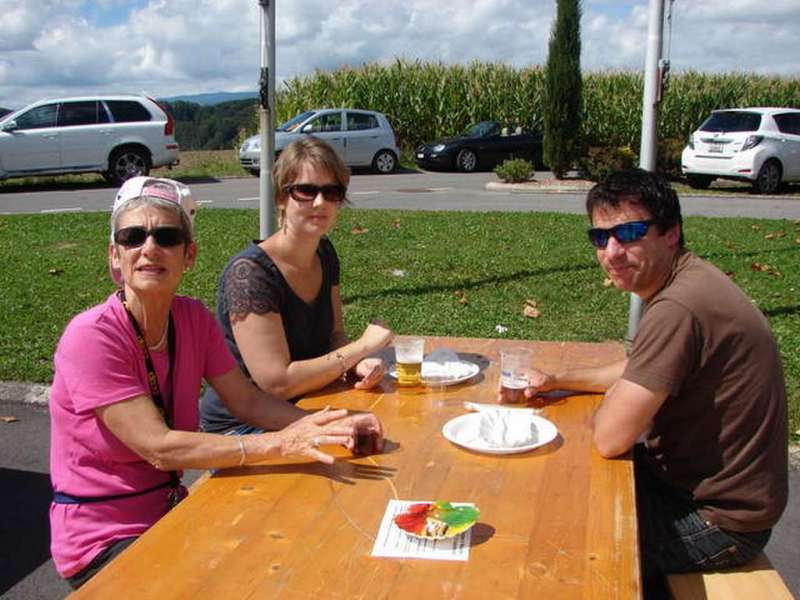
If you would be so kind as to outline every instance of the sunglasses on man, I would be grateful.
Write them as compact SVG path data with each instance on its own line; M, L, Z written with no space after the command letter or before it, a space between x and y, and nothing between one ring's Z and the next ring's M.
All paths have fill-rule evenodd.
M330 184L319 186L312 184L294 184L285 187L284 192L289 195L295 200L299 202L310 202L315 200L317 196L321 193L325 201L340 203L344 201L347 187L337 184Z
M151 229L147 229L141 226L132 226L117 230L114 234L114 242L128 249L142 246L145 242L148 236L152 236L156 244L161 247L166 248L174 247L182 244L187 241L187 237L183 230L177 227L169 226L158 227Z
M647 233L650 226L657 222L654 220L643 220L641 221L632 221L620 224L610 228L589 228L588 233L589 241L596 247L600 249L605 249L611 236L621 244L628 244L642 239Z

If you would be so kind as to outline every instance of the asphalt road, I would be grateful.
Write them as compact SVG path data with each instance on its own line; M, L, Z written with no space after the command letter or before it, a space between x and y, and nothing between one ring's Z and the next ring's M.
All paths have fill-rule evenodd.
M53 600L62 598L70 592L69 587L56 573L49 555L48 509L51 496L48 472L49 420L46 407L17 403L0 402L0 416L14 415L19 421L12 423L0 422L0 542L0 597L17 600ZM790 472L790 489L789 504L766 549L767 554L795 596L800 598L800 563L797 559L800 542L800 470L795 469ZM196 471L188 474L190 482L198 475Z
M351 181L349 196L355 208L380 208L430 210L552 212L583 213L585 191L569 192L538 191L534 192L492 191L486 189L486 183L497 180L492 172L466 174L405 171L389 175L355 174ZM64 185L57 188L12 187L0 189L0 214L42 212L109 211L116 189L106 184ZM800 196L754 196L742 186L722 195L707 195L685 194L681 199L684 214L717 217L736 217L800 219ZM253 177L236 178L199 180L189 183L196 200L205 207L258 208L258 180ZM548 173L537 173L537 178L542 180L548 177Z

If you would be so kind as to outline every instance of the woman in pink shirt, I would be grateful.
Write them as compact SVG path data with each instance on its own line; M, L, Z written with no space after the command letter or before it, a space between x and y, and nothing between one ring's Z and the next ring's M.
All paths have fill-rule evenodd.
M55 497L50 509L52 553L58 572L77 588L151 526L187 493L180 483L180 469L238 467L272 457L300 455L331 464L334 458L318 449L320 445L341 444L353 450L357 433L368 434L375 440L373 451L382 450L382 426L372 414L348 416L345 410L325 410L312 414L260 391L240 371L225 344L216 321L201 302L175 293L184 273L193 266L198 250L193 240L193 218L197 207L187 187L169 179L138 177L128 180L117 193L112 212L109 269L120 289L102 303L73 318L62 336L54 356L55 374L50 399L51 427L51 475ZM198 432L198 393L203 379L214 389L239 420L258 425L269 433L240 436L225 436Z

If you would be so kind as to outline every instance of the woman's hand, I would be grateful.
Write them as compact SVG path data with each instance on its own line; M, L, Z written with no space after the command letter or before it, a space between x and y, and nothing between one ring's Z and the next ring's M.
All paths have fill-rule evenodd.
M387 346L390 344L394 336L393 332L385 324L376 321L369 324L366 328L360 339L366 353L370 354Z
M367 358L360 361L356 366L354 371L358 381L354 384L354 388L359 389L369 389L374 387L379 384L382 379L385 372L385 366L384 361L380 358Z
M297 420L277 433L265 435L278 437L279 443L279 449L281 456L305 456L330 465L334 462L334 457L319 450L319 446L326 445L342 445L351 450L355 447L356 434L362 426L359 421L354 421L352 416L348 417L347 411L343 409L332 410L327 408Z
M384 446L384 441L382 425L378 419L374 414L365 412L351 415L344 420L353 425L356 433L355 445L349 448L353 454L362 456L382 453Z

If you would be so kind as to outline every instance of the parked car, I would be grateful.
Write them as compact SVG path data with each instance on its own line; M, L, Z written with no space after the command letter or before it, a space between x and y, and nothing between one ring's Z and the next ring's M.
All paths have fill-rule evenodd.
M682 171L692 187L705 190L715 178L751 181L755 192L766 194L776 192L783 182L800 180L800 110L788 108L739 108L714 111L691 136L682 154Z
M110 95L42 100L3 117L0 121L0 179L23 176L94 172L102 173L109 181L119 184L131 177L148 174L151 168L178 164L178 146L174 137L174 121L165 108L151 98L137 95Z
M509 158L522 158L532 161L536 167L542 164L542 134L524 131L519 127L504 127L496 121L483 121L469 127L463 134L455 137L441 139L419 146L416 151L416 162L421 168L438 169L455 169L465 172L472 172L479 168L489 168Z
M313 135L328 142L336 151L348 166L369 167L380 173L391 173L397 168L399 152L391 125L385 115L379 112L355 109L335 108L311 110L301 113L278 127L275 134L275 147L276 157L289 143L306 135ZM260 136L256 135L246 139L239 150L240 164L244 169L257 176L260 171Z

